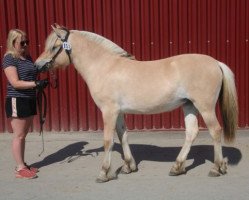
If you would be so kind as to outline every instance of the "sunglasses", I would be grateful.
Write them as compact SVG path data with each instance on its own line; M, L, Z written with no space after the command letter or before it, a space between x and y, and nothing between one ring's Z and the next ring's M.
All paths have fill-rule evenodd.
M23 48L26 44L27 47L29 44L29 40L23 40L25 41L21 41L20 44Z

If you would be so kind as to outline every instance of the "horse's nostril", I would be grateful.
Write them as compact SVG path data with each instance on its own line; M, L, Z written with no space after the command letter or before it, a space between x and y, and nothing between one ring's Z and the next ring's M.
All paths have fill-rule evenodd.
M35 63L34 66L37 70L38 72L39 73L48 71L48 64L45 62L41 62L39 63Z

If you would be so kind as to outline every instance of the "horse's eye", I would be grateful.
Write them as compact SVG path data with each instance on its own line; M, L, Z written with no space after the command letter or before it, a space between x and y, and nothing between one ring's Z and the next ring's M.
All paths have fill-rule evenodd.
M51 52L54 52L58 50L59 46L53 46L51 50Z

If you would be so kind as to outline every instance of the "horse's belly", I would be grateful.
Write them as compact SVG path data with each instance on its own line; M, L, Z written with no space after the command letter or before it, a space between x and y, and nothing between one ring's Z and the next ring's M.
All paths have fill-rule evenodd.
M184 104L187 101L184 99L178 99L174 100L161 103L152 102L150 103L139 102L133 103L123 103L121 106L121 111L125 113L134 114L155 114L170 111L175 109Z

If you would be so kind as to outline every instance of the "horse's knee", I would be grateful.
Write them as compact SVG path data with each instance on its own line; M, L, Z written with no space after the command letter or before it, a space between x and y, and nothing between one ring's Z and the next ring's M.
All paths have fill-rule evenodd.
M104 150L106 151L110 151L112 148L114 143L112 139L108 139L110 140L104 140Z

